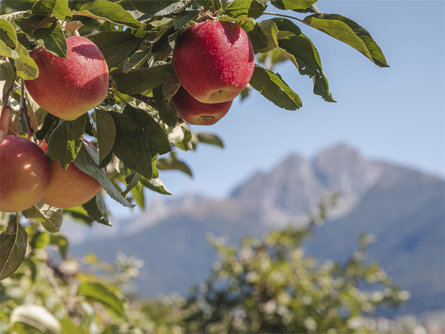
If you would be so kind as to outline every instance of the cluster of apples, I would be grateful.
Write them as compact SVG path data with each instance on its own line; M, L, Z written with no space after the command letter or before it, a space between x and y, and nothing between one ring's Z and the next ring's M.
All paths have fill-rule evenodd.
M63 169L59 161L51 160L45 153L47 149L47 142L42 142L39 146L23 137L9 135L0 144L0 211L12 212L25 210L40 201L52 206L63 208L75 207L86 202L95 196L100 191L101 186L95 179L79 170L72 162L67 169ZM39 105L50 113L64 120L73 120L84 114L104 100L108 89L108 68L104 57L99 48L89 40L80 36L67 37L67 58L61 58L54 55L39 46L30 54L39 68L39 75L37 79L25 82L25 86L32 97Z
M234 98L241 93L250 80L254 69L254 55L252 43L244 30L234 23L214 21L208 21L193 25L184 32L177 40L173 53L173 67L181 86L172 99L174 105L179 116L189 123L201 125L210 125L215 123L227 113L231 106Z

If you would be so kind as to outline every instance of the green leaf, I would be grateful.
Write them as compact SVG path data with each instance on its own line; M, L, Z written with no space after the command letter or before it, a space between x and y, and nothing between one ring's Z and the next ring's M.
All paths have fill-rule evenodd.
M68 0L39 0L33 5L32 9L32 13L36 15L48 16L52 13L58 20L65 21L67 17L72 17L72 13L68 6Z
M367 31L355 22L343 16L335 14L315 14L305 18L304 22L313 27L349 45L357 50L367 57L377 65L381 67L389 67L383 54L380 48Z
M66 169L71 162L75 159L77 154L82 146L83 138L87 119L87 115L85 114L73 121L61 120L58 125L50 135L48 145L48 154L52 160L59 160L63 168Z
M147 188L153 191L157 192L161 194L171 195L171 193L166 187L164 183L158 178L153 178L149 179L142 177L141 179L141 183Z
M156 165L159 170L177 170L182 172L190 176L191 177L193 177L193 174L191 170L187 164L182 161L178 159L173 155L171 155L171 156L167 158L163 158L159 159L156 161Z
M197 138L200 143L205 143L211 145L218 146L216 147L224 148L224 144L222 140L217 136L213 134L209 133L199 132L201 133L196 133Z
M7 46L11 48L15 48L17 44L17 38L15 30L12 24L8 21L4 19L0 19L0 40L2 40Z
M106 60L109 67L110 68L118 66L130 56L138 47L140 43L138 39L128 31L101 31L90 35L86 36L97 45L102 52Z
M38 305L29 304L17 306L13 311L10 316L10 323L23 323L36 329L41 333L56 334L60 333L61 327L60 323L45 307Z
M280 107L289 110L295 110L301 107L302 103L298 95L284 82L279 74L274 73L259 66L255 66L254 72L250 82L251 86L260 92L265 97Z
M114 80L119 91L123 93L130 94L141 93L148 89L153 89L157 87L161 86L166 79L173 71L171 64L165 64L148 68L133 70L126 73L119 71L115 71L110 74Z
M148 48L144 50L138 50L131 55L128 60L123 63L122 68L123 72L128 73L128 72L136 67L138 67L142 64L143 64L146 59L151 55L151 50L152 49Z
M90 217L99 223L106 225L111 226L111 224L109 220L108 212L106 208L103 196L101 192L99 192L96 196L89 201L83 204L82 206L86 211Z
M249 37L254 47L255 53L262 53L267 52L277 47L278 45L277 35L279 31L274 21L272 20L266 20L256 24L253 30L248 33Z
M152 0L148 1L144 0L130 0L130 3L138 10L150 16L163 16L171 14L185 6L184 5L184 2L177 0Z
M171 127L176 125L178 119L175 107L174 106L171 101L166 98L175 93L173 91L177 88L179 88L172 77L177 77L173 74L168 77L161 88L159 87L153 90L153 97L155 101L156 108L162 121L166 124Z
M49 232L54 233L59 231L63 221L63 209L53 207L41 202L38 202L32 207L22 212L24 217L36 219L37 221L41 222L45 229Z
M115 141L116 135L116 126L113 118L109 112L101 110L95 110L94 114L96 122L97 130L97 138L99 150L99 165L101 165L104 160L112 150Z
M122 298L116 294L110 286L104 283L95 281L84 281L79 285L77 293L78 295L86 297L86 299L93 302L97 302L101 304L109 311L118 317L124 317L124 302Z
M271 3L276 7L280 9L291 10L300 10L305 9L309 7L318 1L319 0L271 0Z
M50 52L59 57L66 58L67 54L67 45L65 37L61 27L56 21L48 28L40 28L35 31L34 36L39 44L41 45Z
M103 187L106 192L115 200L119 203L127 207L133 207L121 194L120 190L110 181L104 171L98 167L99 155L97 151L88 144L84 143L82 146L75 159L73 163L83 172L89 175L97 180Z
M321 60L318 52L310 39L301 32L300 28L288 19L278 18L272 19L275 23L279 30L279 40L278 44L280 48L284 53L294 64L298 69L301 75L307 75L313 79L314 85L314 93L323 97L324 100L330 102L335 102L329 90L329 86L328 81L322 70ZM280 39L280 35L284 37Z
M117 24L125 25L131 28L137 29L143 25L138 21L128 12L123 9L119 4L112 2L104 0L95 0L95 1L86 3L81 7L79 11L74 11L73 14L76 15L80 15L90 17L97 19L101 19Z
M0 62L0 93L1 93L3 97L9 89L10 89L14 82L14 71L13 67L11 63L7 61L2 61L4 62Z
M198 16L199 15L199 11L195 10L190 10L192 11L186 11L181 14L181 15L174 19L173 24L175 28L176 29L180 29L191 21L195 20Z
M25 80L32 80L37 78L39 74L39 70L37 65L34 61L29 55L28 50L19 43L17 43L16 50L18 54L18 58L14 58L17 72L17 75Z
M50 234L50 244L58 247L60 255L62 259L65 259L67 254L68 246L69 243L67 238L62 235L58 234Z
M4 57L13 58L18 58L18 53L7 46L4 42L0 40L0 56Z
M32 239L30 242L31 249L43 249L47 246L50 241L50 234L46 232L37 231L32 238Z
M0 280L2 280L15 272L22 262L26 253L27 243L27 233L20 224L17 216L12 216L9 221L6 230L0 234Z
M143 131L143 137L145 141L153 155L158 154L163 154L171 151L171 146L168 140L167 134L165 130L150 115L144 110L127 105L124 110L124 114L128 114L135 124L139 124Z

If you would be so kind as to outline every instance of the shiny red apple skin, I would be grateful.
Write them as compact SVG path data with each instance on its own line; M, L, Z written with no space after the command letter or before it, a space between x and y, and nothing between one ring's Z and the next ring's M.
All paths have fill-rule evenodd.
M47 192L41 201L49 205L60 208L69 208L81 205L93 198L102 188L97 180L81 171L71 162L66 170L63 169L59 161L51 160L51 178ZM48 147L46 141L42 141L40 146L45 153ZM93 146L92 144L85 140L88 144Z
M18 136L7 136L0 145L0 211L11 212L22 211L32 206L40 200L48 189L51 176L50 161L41 149L35 144L28 140Z
M67 58L57 57L40 46L32 51L31 56L39 67L39 77L33 80L25 81L25 85L32 98L44 109L55 116L65 120L73 120L84 114L102 102L106 96L108 88L108 66L100 49L92 42L86 38L79 36L72 36L67 38Z
M172 99L174 105L178 115L188 123L198 125L210 125L214 124L222 118L227 113L231 106L233 101L231 101L213 104L206 104L198 101L185 90L181 87Z
M237 25L230 22L209 21L196 24L187 29L177 40L173 53L173 64L176 75L182 86L196 99L204 103L219 103L233 100L249 82L254 70L254 53L252 44L246 32Z

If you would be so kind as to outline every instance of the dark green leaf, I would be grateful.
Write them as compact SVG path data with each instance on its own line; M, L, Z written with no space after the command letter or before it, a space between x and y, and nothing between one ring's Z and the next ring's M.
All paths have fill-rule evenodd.
M110 196L112 198L121 204L127 207L132 207L131 203L130 203L122 196L120 191L108 178L104 171L98 167L99 155L97 151L88 144L84 144L81 148L76 157L74 164L83 172L91 176L97 180L103 187Z
M82 146L83 138L87 119L87 115L83 115L73 121L61 120L58 125L50 135L48 145L48 154L52 160L59 160L63 168L67 168L69 164L75 159L77 154Z
M11 48L15 48L17 44L17 38L15 30L12 24L8 21L4 19L0 19L0 40L2 40L7 46Z
M9 89L10 89L13 84L14 80L14 71L13 67L10 62L6 61L2 62L0 62L0 95L1 93L3 97Z
M61 28L57 22L55 22L48 28L42 28L35 30L34 36L39 44L41 44L46 49L50 52L59 57L66 58L67 52L67 45L65 37L63 32Z
M20 224L17 216L12 216L9 221L6 230L0 234L0 280L2 280L15 272L22 262L26 253L27 243L27 236L26 232Z
M248 34L251 41L254 47L255 53L262 53L270 51L278 46L277 33L278 35L278 29L276 25L273 20L266 20L259 23L255 24L254 29Z
M118 317L123 317L124 313L124 303L122 298L116 294L110 286L105 283L94 281L83 281L79 286L77 291L78 295L86 297L88 300L102 304L107 310L111 312Z
M89 201L83 204L82 206L87 212L90 217L99 223L106 225L111 226L109 219L108 213L106 208L103 196L101 192L99 192L96 196Z
M86 36L91 40L97 45L102 52L106 60L109 67L110 68L120 65L126 59L138 48L139 44L139 40L133 35L128 31L103 31L95 33Z
M17 43L16 50L18 54L18 58L15 59L15 64L17 72L17 75L25 80L32 80L37 78L39 74L39 70L37 65L34 61L29 55L28 50L19 43Z
M151 53L151 49L148 48L144 50L139 50L133 53L130 57L122 66L122 68L123 72L127 73L131 70L140 65L148 58Z
M197 138L200 143L205 143L211 145L218 146L216 147L224 148L224 144L222 140L217 136L213 134L209 133L196 133Z
M32 13L36 15L47 16L52 13L58 20L65 21L67 17L72 17L72 13L68 6L68 0L39 0L34 4L32 9Z
M305 18L304 21L309 25L349 45L357 50L367 57L377 65L381 67L389 67L383 54L380 48L367 31L355 22L343 16L335 14L315 14Z
M284 82L279 74L274 73L259 66L256 66L252 77L250 81L251 86L260 92L265 97L281 108L284 108L288 110L295 110L301 107L302 103L298 95Z
M181 15L174 19L173 23L175 28L176 29L180 29L191 21L197 19L195 18L199 15L199 11L195 10L191 10L193 11L184 11Z
M302 33L298 26L289 20L281 18L274 18L273 20L280 31L279 35L284 37L280 38L278 44L280 48L284 53L294 64L298 69L301 75L307 75L313 79L314 85L314 93L323 97L323 99L329 102L335 102L329 90L329 85L326 77L323 72L320 58L317 50L309 38Z
M142 179L141 177L141 183L147 188L158 193L163 194L171 195L171 193L166 187L162 181L158 178L154 178L148 179L143 177Z
M159 87L153 90L153 94L155 101L157 111L158 110L161 120L170 126L174 126L177 122L177 115L176 110L172 103L168 100L166 96L172 95L174 89L176 88L176 84L168 78L162 87L162 89Z
M145 13L150 16L160 16L167 15L172 13L176 10L184 6L184 2L176 0L152 0L148 1L144 0L130 0L130 3L138 10Z
M99 150L99 165L101 165L104 160L112 150L115 141L116 135L116 126L113 118L109 112L101 110L95 110L95 117L97 129L97 138Z
M134 70L127 73L121 72L116 71L111 73L112 78L115 80L118 90L123 93L130 94L140 93L148 89L153 89L162 85L165 80L173 71L171 64L166 64L147 68Z
M54 233L59 231L63 221L63 209L53 207L41 202L38 202L32 207L22 212L25 218L32 218L42 223L45 229L49 232Z
M123 9L119 4L112 2L104 0L95 0L95 1L86 3L81 7L79 11L74 11L73 14L76 15L80 15L90 17L97 19L102 19L116 24L120 24L125 25L131 28L137 29L143 25L138 21L128 12Z
M159 159L156 162L157 168L161 170L176 170L181 171L191 177L193 177L192 171L191 170L187 164L182 161L178 159L173 155L169 156L171 157Z
M318 1L319 0L271 0L271 3L276 7L280 9L291 10L300 10L305 9L309 7Z

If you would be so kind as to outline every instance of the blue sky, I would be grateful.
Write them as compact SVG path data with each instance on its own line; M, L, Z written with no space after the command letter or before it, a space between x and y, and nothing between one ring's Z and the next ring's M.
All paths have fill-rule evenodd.
M299 153L309 158L322 149L340 142L349 143L367 156L414 167L445 177L445 1L346 1L320 0L316 4L323 12L341 14L355 21L367 29L383 50L390 68L379 68L354 49L318 31L297 23L303 31L315 44L320 54L324 71L329 81L331 92L338 103L328 103L312 93L312 81L307 77L301 77L291 63L276 68L283 78L300 96L304 107L297 111L285 111L275 106L255 91L247 101L236 100L228 114L216 125L209 127L193 127L198 131L212 132L219 135L225 142L225 150L201 145L197 152L181 152L179 157L187 162L194 171L193 180L178 172L161 172L161 178L176 196L188 193L199 193L220 197L224 196L237 184L257 170L267 170L291 153ZM127 209L118 210L113 204L113 212L118 215L128 214ZM148 201L158 196L147 193ZM303 19L304 15L295 14Z

